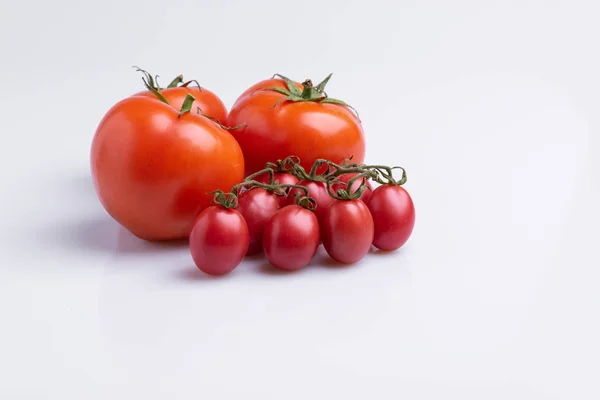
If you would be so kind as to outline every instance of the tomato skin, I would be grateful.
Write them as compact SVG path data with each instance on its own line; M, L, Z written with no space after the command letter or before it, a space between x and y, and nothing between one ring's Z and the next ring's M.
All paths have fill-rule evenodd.
M244 218L247 224L249 232L249 246L246 255L249 256L262 252L262 236L265 226L269 219L280 209L279 197L261 188L252 188L239 195L237 209Z
M320 242L319 224L315 215L310 211L298 205L289 205L280 209L268 222L263 233L263 247L266 258L273 266L280 269L292 271L305 267L312 259L316 253Z
M227 191L243 178L244 163L241 149L232 136L212 121L204 117L187 113L178 118L179 112L172 107L156 99L143 96L132 96L121 101L110 109L99 124L92 142L90 159L93 182L101 204L114 219L139 238L152 241L187 238L195 218L200 211L210 205L213 197L209 192L217 189Z
M180 86L171 88L161 89L160 93L167 99L172 107L179 111L181 108L187 94L193 95L195 100L191 108L191 113L197 113L198 107L203 114L216 118L220 123L224 124L227 119L227 109L224 103L216 94L205 88L199 89L197 86L187 87ZM134 96L142 96L155 99L157 95L147 90L134 94Z
M196 219L190 235L189 245L191 254L195 264L202 271L211 275L222 275L230 272L240 264L248 248L249 238L249 232L247 224L241 214L236 209L226 209L219 205L213 205L203 210Z
M275 103L286 96L270 90L260 90L270 86L286 87L282 80L270 79L259 83L246 90L236 101L229 113L226 125L237 126L245 122L246 126L230 131L239 143L244 153L246 165L246 175L258 170L268 162L274 162L292 154L299 157L304 168L309 170L316 159L323 158L339 164L351 156L354 162L362 163L365 153L365 144L363 128L358 118L349 108L341 105L312 102L298 102L284 101L273 107Z
M328 207L336 200L328 194L327 185L325 182L302 179L298 183L298 185L306 187L309 193L309 197L315 200L317 206L314 212L318 219L320 221ZM300 194L301 196L305 196L305 192L301 189L293 188L288 195L287 204L291 205L296 204L296 194ZM335 184L332 190L336 190L337 186Z
M339 262L345 264L349 264L356 263L367 254L373 241L374 231L374 222L368 208L362 200L356 199L354 200L336 200L327 210L321 222L321 229L323 245L330 257Z
M373 189L371 184L367 179L366 186L360 198L363 202L367 203L372 193ZM345 190L347 189L347 185L351 179L359 173L347 173L341 175L337 177L337 181L338 180L344 183L346 187L343 185L340 186ZM356 179L351 186L350 191L352 193L359 189L364 179Z
M415 209L413 201L410 195L403 187L394 185L387 184L377 187L373 192L368 203L368 207L373 217L375 229L374 236L373 245L377 248L384 251L393 251L398 249L404 245L408 240L413 230L415 222Z
M294 185L298 183L298 178L291 174L286 172L274 172L274 181L276 181L280 184L287 184ZM253 179L259 182L270 184L270 175L267 173L263 174ZM288 196L276 196L279 200L280 206L282 207L288 204Z

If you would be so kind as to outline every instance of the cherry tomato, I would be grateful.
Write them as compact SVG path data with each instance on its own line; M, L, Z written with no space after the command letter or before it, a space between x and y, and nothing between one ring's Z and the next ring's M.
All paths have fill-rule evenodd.
M207 118L191 113L185 113L179 117L179 111L155 98L143 96L132 96L119 102L108 111L97 128L91 147L91 170L95 189L102 205L113 218L135 235L146 240L164 240L188 237L195 218L200 211L211 204L213 197L209 192L219 189L228 190L243 178L244 165L243 154L237 142L229 133Z
M309 193L309 197L315 200L317 206L314 212L318 219L320 221L329 206L333 203L335 199L329 195L326 183L324 182L304 179L297 182L298 185L306 187ZM291 205L296 203L296 195L299 194L304 197L306 193L302 190L297 188L292 188L289 193L287 203ZM332 190L336 190L337 186L335 184Z
M263 247L266 258L275 267L286 270L297 270L307 265L316 254L320 241L319 225L316 216L310 211L298 205L289 205L282 208L267 222L263 234Z
M298 179L293 174L285 172L274 172L274 181L276 181L280 184L288 184L293 185L298 183ZM270 182L270 176L267 172L255 178L256 181L269 184ZM281 207L285 206L288 202L287 196L281 196L277 196Z
M373 189L371 183L366 179L366 185L365 189L360 197L363 202L367 203L372 193ZM335 178L344 183L346 186L342 185L342 189L347 189L348 182L359 173L346 173ZM364 179L356 179L353 183L350 189L350 193L352 193L359 189Z
M280 209L279 197L261 188L252 188L239 194L237 209L244 218L248 226L250 238L249 239L249 246L246 254L248 256L260 253L262 250L262 235L267 221Z
M415 222L415 209L414 204L410 195L403 187L389 184L378 186L373 192L368 203L368 207L373 217L375 227L373 245L380 250L389 251L395 250L403 246L409 238L413 230Z
M328 254L335 260L341 263L348 264L355 263L364 257L368 252L373 241L374 231L374 222L369 210L363 201L358 199L352 200L336 200L328 209L325 213L321 222L321 230L323 245Z
M189 245L191 254L195 264L202 271L211 275L222 275L231 271L239 265L248 249L249 237L248 227L242 215L236 209L227 209L219 205L212 205L201 212L196 219L190 235Z
M290 86L281 79L267 79L256 84L249 88L237 99L228 116L227 125L232 126L246 125L231 132L243 149L246 165L246 175L259 170L268 162L273 162L293 154L299 157L304 168L309 170L315 160L321 158L340 163L347 158L353 157L353 162L362 163L365 153L365 143L363 129L359 119L349 107L343 105L316 101L299 100L294 101L284 100L287 96L270 89L271 86L286 90L295 86L300 93L305 87L295 82L290 82Z

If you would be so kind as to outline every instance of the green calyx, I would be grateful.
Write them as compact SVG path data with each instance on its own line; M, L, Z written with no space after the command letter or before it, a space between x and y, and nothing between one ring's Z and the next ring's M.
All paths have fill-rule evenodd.
M317 205L316 201L312 198L308 196L303 196L299 193L297 193L294 199L295 200L295 204L306 209L310 211L315 211L317 207Z
M242 182L233 186L230 192L227 193L220 190L216 190L208 193L209 194L214 194L212 203L227 209L237 208L238 204L238 199L241 193L242 189L250 190L260 188L265 190L277 196L286 196L290 189L299 189L295 199L297 204L307 209L312 210L316 209L316 201L312 198L309 197L308 189L304 186L291 184L267 183L258 182L248 177Z
M346 160L340 165L324 160L315 161L328 164L328 170L324 173L327 175L327 179L335 179L337 176L348 173L357 173L380 184L386 184L398 186L404 185L407 181L407 174L405 168L398 166L372 165L352 163L351 158ZM400 179L395 179L393 171L395 170L401 170L401 175Z
M167 87L167 88L171 88L176 87L183 82L183 76L180 74L171 81Z
M367 180L376 178L376 173L368 170L364 170L364 171L355 176L348 181L344 188L338 189L335 193L332 189L332 184L338 184L343 183L336 180L335 176L331 176L329 180L327 180L327 190L330 196L337 200L354 200L359 199L367 188ZM358 180L362 181L360 185L357 189L353 191L352 188L354 184Z
M397 166L390 167L386 166L376 165L363 165L361 167L371 171L375 171L377 173L373 179L380 184L387 184L397 186L401 186L405 184L407 180L407 175L406 171L403 167ZM398 169L402 171L401 176L399 180L395 178L393 174L393 170L398 170Z
M165 89L180 87L184 87L187 88L191 83L195 83L199 90L202 91L201 87L197 80L191 80L184 82L183 75L179 75L172 80L164 89L159 84L158 80L159 76L157 75L153 76L147 71L136 66L133 66L137 72L141 72L143 75L142 80L146 89L158 96L161 101L166 102L166 101L160 92Z
M354 163L350 157L339 164L323 159L316 159L309 174L300 164L300 159L293 155L281 160L267 163L264 169L248 176L241 182L233 186L231 191L227 193L218 190L209 193L215 194L213 202L227 208L233 208L237 207L239 195L245 190L260 188L277 196L289 196L291 189L298 189L294 196L294 203L313 212L317 206L315 199L311 197L307 187L299 184L280 184L273 176L278 172L288 172L303 180L324 181L329 196L339 201L346 201L360 199L363 194L369 187L368 182L373 181L383 185L391 185L400 186L406 183L407 177L405 169L399 166L371 165ZM254 179L265 174L269 175L268 183L259 182ZM346 182L339 180L339 176L351 173L355 175ZM399 179L395 178L393 172L399 169L403 172ZM324 172L317 175L316 170L322 167L326 167ZM356 181L361 182L358 187L354 188Z
M142 72L143 75L142 80L146 89L153 93L159 100L168 105L171 105L161 92L162 90L158 84L158 75L154 77L146 71L135 66L138 72ZM196 99L191 93L187 93L177 117L180 118L187 113L192 113L192 107ZM211 120L225 130L235 130L247 125L243 123L235 127L229 127L222 125L220 121L216 118L203 113L199 106L196 109L196 114ZM183 79L182 75L178 75L166 88L181 87L187 87L190 83L194 82L198 87L201 90L200 86L196 80L193 80L182 83Z
M290 156L282 160L278 160L275 162L267 162L264 168L270 169L276 172L288 172L292 170L294 166L300 164L300 159L296 156Z
M188 93L185 98L182 104L182 106L178 115L178 119L179 117L180 119L183 114L191 112L191 109L193 104L195 100L194 96L189 93ZM165 102L169 104L167 101Z
M200 107L197 107L196 114L204 117L210 120L216 124L221 128L228 131L232 130L236 130L246 126L248 124L244 123L241 123L238 125L234 127L229 127L222 124L217 118L203 113ZM189 92L186 96L186 100L190 96Z
M243 182L240 183L233 186L232 193L239 195L242 188L249 190L253 188L261 188L265 190L278 196L282 196L287 195L288 191L293 188L298 189L304 193L304 195L308 197L309 193L307 188L303 186L299 185L291 184L280 184L279 182L265 183L246 178Z
M285 96L277 101L272 107L273 108L283 101L300 102L313 102L327 104L338 104L352 109L358 117L358 113L353 107L341 100L329 97L325 91L325 88L333 73L330 73L325 79L315 86L309 78L302 83L303 88L302 90L290 79L280 74L276 74L272 77L277 77L281 79L285 82L288 89L274 86L263 89L277 92Z
M216 190L208 193L209 194L214 194L213 203L222 207L226 209L232 209L237 207L238 203L238 199L236 193L226 193L220 190Z
M234 186L231 192L239 195L242 188L249 190L253 188L261 188L277 196L287 196L291 189L299 189L294 198L296 204L306 209L313 211L318 207L315 200L311 198L307 187L296 184L282 184L277 181L274 176L276 172L288 172L293 174L296 167L298 167L302 170L299 157L295 156L290 156L282 160L277 160L275 163L267 162L265 168L254 173L246 177L243 182ZM263 183L254 179L265 174L269 175L269 183Z
M245 122L234 127L229 127L224 125L216 118L203 113L200 107L196 107L196 114L210 120L216 124L222 129L229 131L230 130L235 130L240 128L246 126ZM187 113L191 113L192 107L195 100L194 96L189 93L187 93L179 113L178 118ZM168 102L165 103L169 104Z

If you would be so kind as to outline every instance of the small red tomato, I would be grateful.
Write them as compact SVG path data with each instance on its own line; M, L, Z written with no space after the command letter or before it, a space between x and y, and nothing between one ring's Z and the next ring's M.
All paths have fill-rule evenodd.
M352 200L336 200L328 209L324 215L321 224L321 229L323 244L326 251L333 259L341 263L348 264L355 263L364 257L368 252L373 241L374 231L374 222L369 210L363 201L358 199Z
M276 180L279 184L294 185L298 183L298 179L290 173L284 172L274 172L274 183ZM253 179L259 182L264 183L270 184L270 175L267 173L260 175ZM288 201L287 196L276 196L279 200L280 206L282 207L286 205Z
M368 203L368 207L373 217L375 229L373 244L378 249L386 251L392 251L397 249L404 245L409 238L413 230L415 222L415 208L412 199L408 193L403 187L389 184L385 184L380 186L373 191Z
M367 203L372 193L373 189L371 183L366 179L366 186L361 196L359 197L363 202ZM337 180L344 183L347 186L350 180L359 173L347 173L341 175L337 177ZM354 181L350 189L350 193L357 191L364 180L359 178ZM341 185L343 189L346 189L346 187L343 187L345 185Z
M328 207L336 200L328 194L327 185L325 182L304 179L297 182L298 185L306 187L309 193L308 196L315 200L316 204L316 208L314 212L318 219L320 221ZM296 204L296 195L299 194L304 197L306 193L302 190L297 188L292 188L289 193L287 203L291 205ZM331 189L335 191L335 188Z
M239 195L237 208L243 217L247 224L249 232L249 246L246 255L248 256L260 253L262 250L262 235L267 221L280 209L279 197L262 188L255 187L248 190Z
M264 252L267 259L271 264L277 268L291 271L299 269L305 266L309 263L316 253L320 242L319 223L314 213L298 205L288 205L278 211L268 222L264 230L262 239Z
M248 227L242 215L236 209L227 209L219 205L213 205L203 210L198 216L195 221L190 235L189 244L192 257L197 267L202 271L211 275L222 275L231 271L239 265L248 249L249 239Z

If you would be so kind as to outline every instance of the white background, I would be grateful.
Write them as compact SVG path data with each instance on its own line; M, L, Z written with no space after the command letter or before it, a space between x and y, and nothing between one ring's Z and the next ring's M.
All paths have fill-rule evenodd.
M600 59L598 50L600 6L594 1L277 1L36 1L0 3L0 188L0 399L378 399L477 400L600 399L599 191ZM409 173L408 189L416 202L417 220L413 236L402 250L385 256L370 255L352 268L333 268L322 253L307 269L290 275L272 272L260 258L244 264L224 279L210 279L195 270L185 246L146 244L134 238L109 218L96 199L89 175L89 147L98 122L113 103L142 88L135 64L160 75L164 83L179 73L218 93L229 106L246 87L277 72L299 80L309 77L317 80L334 71L328 92L359 109L367 137L367 162L404 165Z

